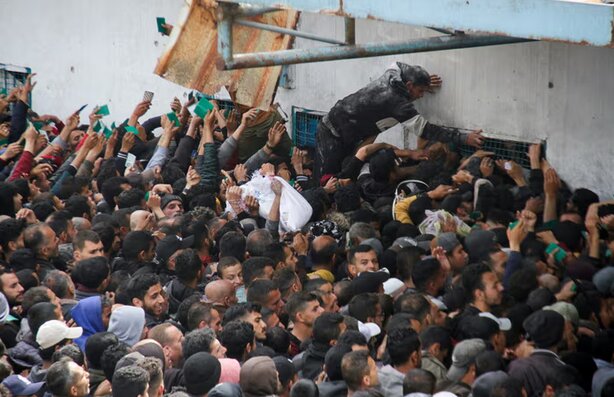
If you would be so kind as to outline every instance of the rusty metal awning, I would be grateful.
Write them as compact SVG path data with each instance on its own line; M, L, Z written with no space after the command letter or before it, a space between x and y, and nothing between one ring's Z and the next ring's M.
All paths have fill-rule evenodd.
M204 7L199 0L188 0L178 23L173 29L169 44L159 60L154 72L166 79L186 87L211 95L225 87L237 103L263 109L268 109L275 93L281 72L281 66L228 71L219 70L216 66L218 59L218 20L215 9ZM234 51L249 52L266 52L290 49L292 42L292 36L236 24L230 28ZM294 30L298 21L299 12L292 10L283 10L250 16L248 7L243 14L245 20Z

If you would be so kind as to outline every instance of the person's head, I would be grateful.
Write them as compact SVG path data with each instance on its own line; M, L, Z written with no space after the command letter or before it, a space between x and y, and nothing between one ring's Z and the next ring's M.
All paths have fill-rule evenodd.
M104 246L100 238L97 233L91 230L83 230L76 234L75 238L73 240L73 257L75 261L91 258L91 257L104 256Z
M129 346L124 343L120 342L119 343L111 345L106 348L102 354L100 359L101 367L106 379L110 382L112 381L113 375L118 366L118 363L126 356L131 352Z
M222 324L224 326L234 320L239 320L247 322L253 326L256 340L261 342L266 339L266 330L267 326L262 317L260 305L251 303L242 303L231 307L225 312Z
M237 231L229 231L224 234L221 238L219 242L219 255L220 259L224 258L229 256L235 258L240 261L244 261L246 252L246 240L245 236L241 233Z
M226 349L218 340L215 333L209 328L203 328L192 331L185 335L182 345L183 355L186 360L193 355L199 352L205 352L211 354L217 358L221 358L225 357Z
M219 259L217 270L218 274L221 279L231 282L235 289L243 285L242 265L236 258L229 256L225 257Z
M43 223L40 223L27 227L24 233L24 246L32 250L35 255L39 258L48 259L57 257L58 255L59 240L52 228Z
M349 391L354 392L373 387L377 387L379 383L376 363L369 355L368 351L353 351L344 355L341 364L341 368L343 379L346 383Z
M85 354L87 358L88 367L94 369L101 369L101 358L103 353L109 346L118 344L119 340L117 336L110 332L100 332L92 335L87 339L85 346Z
M454 382L462 381L470 386L476 378L476 370L475 361L477 356L481 353L486 350L486 345L484 341L480 339L467 339L458 343L454 348L452 356L452 366L448 369L447 378Z
M373 248L367 245L359 245L359 246L350 250L348 260L348 273L351 278L355 278L359 273L369 271L375 271L379 270L379 264L376 252Z
M316 295L309 292L302 292L295 294L290 298L286 304L285 309L295 326L299 324L303 327L310 329L312 328L317 318L323 313L323 309L320 304Z
M51 365L48 370L46 380L48 390L53 396L62 397L84 397L88 395L90 391L89 386L89 373L80 366L71 360L66 358L59 361Z
M135 365L129 365L115 371L112 380L112 391L113 397L148 397L149 379L149 375L147 371L139 366Z
M209 328L218 333L221 329L221 317L219 311L214 308L212 304L200 301L192 304L188 312L188 330L192 330L204 328Z
M0 247L6 259L10 259L10 254L16 250L24 247L24 239L23 234L27 225L25 221L21 219L8 218L0 222Z
M137 363L137 365L142 368L148 373L149 379L147 394L151 397L161 397L164 393L163 370L163 366L159 359L152 357L146 357Z
M91 199L87 197L80 195L73 195L66 200L65 205L65 209L71 216L76 217L83 217L87 219L92 219L95 213L95 205Z
M318 387L314 381L309 379L300 379L293 385L288 396L293 397L319 397L319 392Z
M335 239L331 236L326 235L322 235L315 238L312 243L311 249L309 253L311 260L314 265L324 266L330 269L335 262L335 260L337 249L337 243Z
M418 291L434 296L438 296L444 285L446 276L446 273L438 260L434 258L428 258L421 261L415 266L413 267L412 274L412 279Z
M123 177L116 176L108 179L102 183L101 190L102 195L105 201L111 208L115 208L117 204L117 197L125 190L132 189L127 179Z
M74 298L75 287L73 282L69 275L64 272L57 270L52 271L48 272L44 279L42 284L54 292L56 296L60 299L70 299Z
M155 253L155 241L151 233L143 231L131 231L125 237L122 246L122 250L124 258L129 261L142 262L150 262L153 260Z
M166 217L170 219L180 216L184 213L183 203L180 196L166 194L168 195L163 196L161 202L161 208Z
M313 324L313 340L318 343L331 346L335 344L340 336L346 329L343 315L336 313L331 313L325 312L316 318Z
M11 307L19 305L23 302L24 288L20 283L14 271L6 269L0 269L0 287L1 291L7 299Z
M253 326L249 323L243 321L235 320L225 325L224 328L220 334L220 342L227 348L226 357L235 359L240 362L244 361L249 353L255 348L255 336Z
M32 306L28 312L27 322L33 335L37 334L39 329L42 325L48 321L53 320L63 320L61 311L58 310L56 305L52 303L46 302L40 302Z
M352 247L357 247L365 240L378 237L376 231L371 224L363 222L356 222L349 228L349 239Z
M505 319L507 323L507 327L500 325L501 320L492 315L488 312L475 316L467 316L459 322L459 333L464 339L479 338L487 342L491 343L495 351L502 355L505 351L506 343L505 333L501 329L509 330L511 326L508 319Z
M54 231L60 240L60 244L71 243L76 233L72 220L71 214L66 211L60 211L53 214L48 218L47 218L46 222Z
M271 279L274 272L274 264L273 260L267 257L251 257L243 262L242 270L243 274L243 280L247 288L251 286L250 285L254 280L261 279Z
M35 335L40 348L40 357L45 361L51 361L54 352L70 342L72 340L81 336L84 331L79 327L68 327L64 321L56 320L49 320L41 325Z
M22 197L19 193L14 185L10 183L0 182L0 215L6 215L14 219L16 213L22 208Z
M148 337L159 343L162 347L166 361L166 367L180 367L183 357L182 345L184 338L183 333L175 326L169 323L162 323L152 328L148 333Z
M81 260L76 263L72 273L72 278L76 288L80 290L94 291L103 292L109 283L110 277L110 269L106 257L100 256L97 256Z
M275 284L271 280L261 279L253 281L249 286L247 292L247 301L250 302L255 303L274 311L279 314L280 314L284 306L284 302L281 298L281 293Z
M184 377L186 386L186 390L190 396L202 397L207 395L212 388L219 382L221 374L221 365L218 359L210 354L203 352L199 352L186 360L183 370Z
M421 364L421 347L418 334L412 328L397 328L388 333L387 343L386 347L390 357L391 364L395 367L399 367L420 368Z
M486 312L492 306L500 304L502 299L503 286L497 276L487 265L481 264L473 264L468 266L463 270L462 277L462 284L465 291L467 302L473 304Z
M565 325L565 318L560 314L552 310L538 310L526 318L522 324L527 334L528 339L534 343L536 348L555 350L563 337Z
M452 348L452 341L450 333L447 329L441 326L437 326L433 325L426 328L420 334L420 339L423 351L427 351L428 353L443 363Z
M469 256L462 245L457 238L455 233L448 232L441 234L431 241L432 247L441 246L446 251L446 255L450 264L451 269L455 274L459 272L468 264Z
M270 258L274 261L274 265L275 269L279 269L288 268L292 270L295 270L297 260L295 255L293 251L283 243L279 242L274 242L268 245L263 254L263 256ZM286 249L290 250L288 251L289 255L287 255Z
M244 395L251 396L261 396L276 395L280 389L280 383L278 373L274 361L269 357L263 356L259 356L248 359L242 366L240 373L240 385Z
M398 70L401 80L407 89L412 100L416 100L422 97L429 90L430 82L430 74L423 68L416 65L410 65L400 62L395 62L390 69Z
M264 256L267 247L273 243L273 239L270 232L266 229L256 229L250 233L247 237L246 244L246 250L250 257L260 256Z
M274 350L277 354L286 355L290 346L290 333L285 329L278 326L268 327L266 331L266 340L264 341L264 345L269 347Z
M327 312L338 312L339 309L337 296L335 295L334 290L333 284L323 279L311 279L303 286L303 290L309 292L314 292L318 294L323 304L323 309Z
M430 395L434 393L436 382L436 377L429 371L419 368L414 368L407 372L403 381L403 396L412 393L423 393L427 395Z
M131 303L134 306L143 308L145 312L158 319L162 315L165 308L165 299L163 295L162 287L159 279L157 275L148 273L144 273L135 276L130 279L126 288L126 292Z
M238 302L236 295L235 289L233 285L230 281L224 280L216 280L207 284L205 288L205 297L207 301L219 307L226 308L230 307Z
M378 324L381 328L384 316L377 294L369 293L365 293L354 296L348 306L349 315L364 323L370 322Z
M178 279L186 284L195 283L202 277L203 267L202 262L196 250L190 249L184 249L175 259L175 271Z
M132 189L121 192L116 201L119 209L130 208L136 207L137 208L145 208L145 192L137 187Z
M80 349L77 345L73 344L69 344L60 348L53 353L52 358L52 363L58 362L65 357L69 358L81 367L86 368L86 361L84 353Z
M105 222L101 222L94 225L93 224L92 231L96 232L100 239L103 245L104 254L108 257L110 257L119 251L121 244L120 232L115 229L112 225Z
M295 271L288 267L283 268L278 268L273 274L273 280L278 287L282 295L282 298L286 301L294 294L300 292L303 288L300 280L298 276Z

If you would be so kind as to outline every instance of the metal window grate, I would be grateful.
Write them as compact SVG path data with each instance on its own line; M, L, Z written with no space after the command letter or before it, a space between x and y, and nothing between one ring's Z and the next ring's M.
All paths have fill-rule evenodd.
M31 73L31 69L7 64L0 63L0 94L4 94L8 95L13 88L24 85L27 76ZM31 106L31 98L29 98L29 103Z
M324 112L307 109L293 106L292 109L292 123L293 127L292 138L295 146L300 147L315 148L316 144L316 134L317 126L320 120L326 113Z
M215 100L217 103L219 107L224 113L227 118L229 112L234 109L235 106L233 102L229 100L217 99L213 96L208 95L204 95L200 93L197 94L197 99L199 99L203 96L209 100Z
M530 168L530 161L528 157L528 152L529 146L535 143L540 143L542 146L542 154L545 155L546 146L545 141L538 140L531 142L517 140L513 138L507 137L503 138L499 137L485 137L482 149L483 150L495 153L495 159L506 159L514 161L524 168ZM476 148L466 145L461 145L459 149L461 156L466 157L472 155L476 150Z

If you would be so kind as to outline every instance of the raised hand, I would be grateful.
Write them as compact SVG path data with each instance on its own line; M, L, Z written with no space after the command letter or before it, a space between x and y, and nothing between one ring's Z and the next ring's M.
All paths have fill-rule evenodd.
M37 83L36 82L32 83L32 78L36 76L36 73L31 73L33 74L28 75L25 82L24 86L22 88L19 93L18 99L25 103L27 103L28 99L28 95L30 94Z
M430 75L430 78L429 87L428 91L432 93L436 88L440 88L442 85L442 79L440 76L436 75Z
M279 143L286 132L286 127L281 122L276 122L274 126L269 130L268 135L267 145L271 148L275 148Z
M483 144L483 140L484 138L482 135L483 130L479 129L473 131L468 135L467 140L467 145L478 148L481 148Z
M235 178L238 182L242 182L247 181L247 169L244 164L237 164L234 169L233 173Z
M241 120L241 124L245 126L249 126L256 118L259 112L259 110L255 108L253 108L242 114Z
M546 195L555 196L560 188L561 184L560 180L554 168L550 168L545 172L544 177L544 191Z
M197 185L200 183L201 177L199 173L191 166L190 166L188 171L186 175L186 187L192 187Z
M130 151L133 147L135 143L135 135L129 132L126 132L123 137L121 146L120 151L126 153L130 152Z
M276 196L280 196L282 194L283 186L281 182L276 179L273 179L271 182L271 189Z

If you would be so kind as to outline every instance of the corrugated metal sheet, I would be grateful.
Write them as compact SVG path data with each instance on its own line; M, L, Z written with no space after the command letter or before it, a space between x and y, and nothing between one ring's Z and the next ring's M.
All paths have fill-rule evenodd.
M178 25L174 27L168 47L159 60L154 72L164 78L180 85L212 95L225 86L238 103L252 107L268 109L274 97L281 71L281 66L228 71L217 70L216 63L220 57L217 50L217 21L215 9L202 7L199 1L188 1ZM233 41L234 53L273 51L291 48L292 40L291 36L235 25L233 25ZM297 23L299 14L297 11L277 11L246 19L293 29Z

